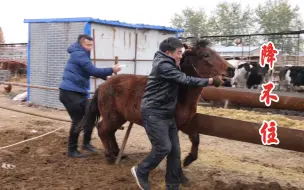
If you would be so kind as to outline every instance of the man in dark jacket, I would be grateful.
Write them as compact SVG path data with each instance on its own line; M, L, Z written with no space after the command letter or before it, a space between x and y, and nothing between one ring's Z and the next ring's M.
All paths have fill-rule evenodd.
M175 121L174 115L177 102L179 85L182 84L205 87L209 85L220 86L221 82L221 77L207 78L199 78L188 76L180 70L178 66L182 57L182 52L183 44L176 38L170 37L162 42L154 57L152 70L148 78L148 80L141 103L141 111L143 124L152 146L152 150L144 160L137 166L132 167L131 171L138 185L141 189L148 190L150 189L148 178L150 171L157 167L163 159L167 156L166 185L167 189L174 190L179 189L180 183L180 173L181 169L180 150L178 131Z
M106 77L111 75L120 71L120 67L118 64L112 67L108 68L96 68L92 63L90 59L90 52L93 46L93 40L90 36L86 35L79 35L77 42L69 46L67 50L70 55L70 57L65 67L63 74L63 79L60 85L60 96L59 98L67 110L72 120L72 124L70 129L68 147L68 157L87 157L87 154L82 154L77 150L79 133L75 131L75 128L84 116L86 107L88 103L88 91L90 79L90 76L106 79ZM83 148L88 151L92 152L96 152L96 149L90 144L92 132L92 130L85 130L84 135Z

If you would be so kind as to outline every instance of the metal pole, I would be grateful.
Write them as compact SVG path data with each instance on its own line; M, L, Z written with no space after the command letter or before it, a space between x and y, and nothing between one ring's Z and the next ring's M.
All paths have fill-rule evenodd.
M249 36L249 54L248 58L251 59L250 56L251 58L251 36Z
M36 85L30 85L23 83L6 82L1 81L0 80L0 84L7 85L18 86L32 88L43 89L48 90L52 90L59 91L59 88L51 87L42 86ZM94 94L94 91L91 91L87 93Z
M21 113L35 116L44 118L58 121L67 122L71 122L71 120L67 119L60 118L49 116L48 116L44 113L45 114L41 114L30 112L29 112L22 110L12 108L8 108L10 107L0 105L0 108L3 109L9 110L12 111ZM119 130L124 130L124 126L123 125L120 129L119 127Z
M222 117L208 115L202 114L196 114L187 127L195 128L200 134L203 134L222 138L261 145L262 145L261 138L260 133L259 135L259 130L262 124L244 121L234 119L230 119ZM272 145L269 147L272 147L290 150L304 152L304 130L301 130L278 126L277 132L280 143L277 145Z
M299 65L299 60L300 46L300 34L298 34L297 47L297 65Z
M221 87L217 88L213 87L205 87L202 91L202 98L206 101L219 101L228 100L232 103L234 103L242 106L260 108L284 109L289 110L300 111L304 111L304 96L299 93L277 92L276 93L279 97L279 102L272 102L271 107L266 107L266 105L259 101L260 92L255 90L236 88Z
M99 61L115 61L115 59L100 59L96 58L98 59L92 59L94 62L94 60ZM136 60L134 59L120 59L117 61L133 62ZM137 59L136 61L148 62L153 61L152 59Z
M95 34L95 29L93 29L93 58L95 68L96 66L96 44L95 39L96 41ZM94 79L94 90L96 90L97 86L97 82L95 77Z
M136 29L135 38L135 49L134 64L134 74L136 74L137 59L137 55L138 41L138 29Z

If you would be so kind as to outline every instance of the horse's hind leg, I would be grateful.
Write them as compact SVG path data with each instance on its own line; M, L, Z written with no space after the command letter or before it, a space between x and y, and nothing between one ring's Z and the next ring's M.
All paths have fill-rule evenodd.
M111 131L112 131L110 123L106 121L103 119L102 121L98 123L97 130L98 128L98 134L101 140L105 150L105 155L108 162L108 163L113 164L115 161L115 156L113 152L113 149L111 145Z
M117 129L113 130L109 133L110 144L112 151L114 155L117 155L119 151L119 146L118 146L115 134L117 130Z
M115 124L115 130L111 131L110 134L110 142L111 140L110 144L112 149L112 151L115 156L116 159L118 155L120 151L120 150L119 146L117 142L116 136L115 134L118 129L119 128L121 127L123 123L125 123L125 121L123 122L120 122ZM121 159L124 159L128 157L124 155L124 156L121 157Z
M194 133L190 135L189 134L189 138L192 143L191 150L191 151L185 159L183 164L185 168L186 167L190 165L190 164L198 158L198 148L200 141L199 133Z

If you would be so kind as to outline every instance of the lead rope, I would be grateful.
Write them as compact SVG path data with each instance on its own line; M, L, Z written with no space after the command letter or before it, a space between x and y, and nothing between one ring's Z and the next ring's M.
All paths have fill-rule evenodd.
M191 64L197 75L199 76L199 75L196 68L193 64Z

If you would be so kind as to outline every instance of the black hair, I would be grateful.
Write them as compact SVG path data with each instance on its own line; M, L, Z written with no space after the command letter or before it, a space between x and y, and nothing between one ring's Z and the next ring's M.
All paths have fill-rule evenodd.
M176 50L178 48L182 48L183 46L182 42L178 39L174 37L170 37L164 40L160 43L159 48L162 52L166 52L167 51L172 52Z
M84 34L80 34L78 37L77 43L78 42L82 41L80 40L84 38L85 39L90 40L88 41L93 41L93 38L91 36Z

